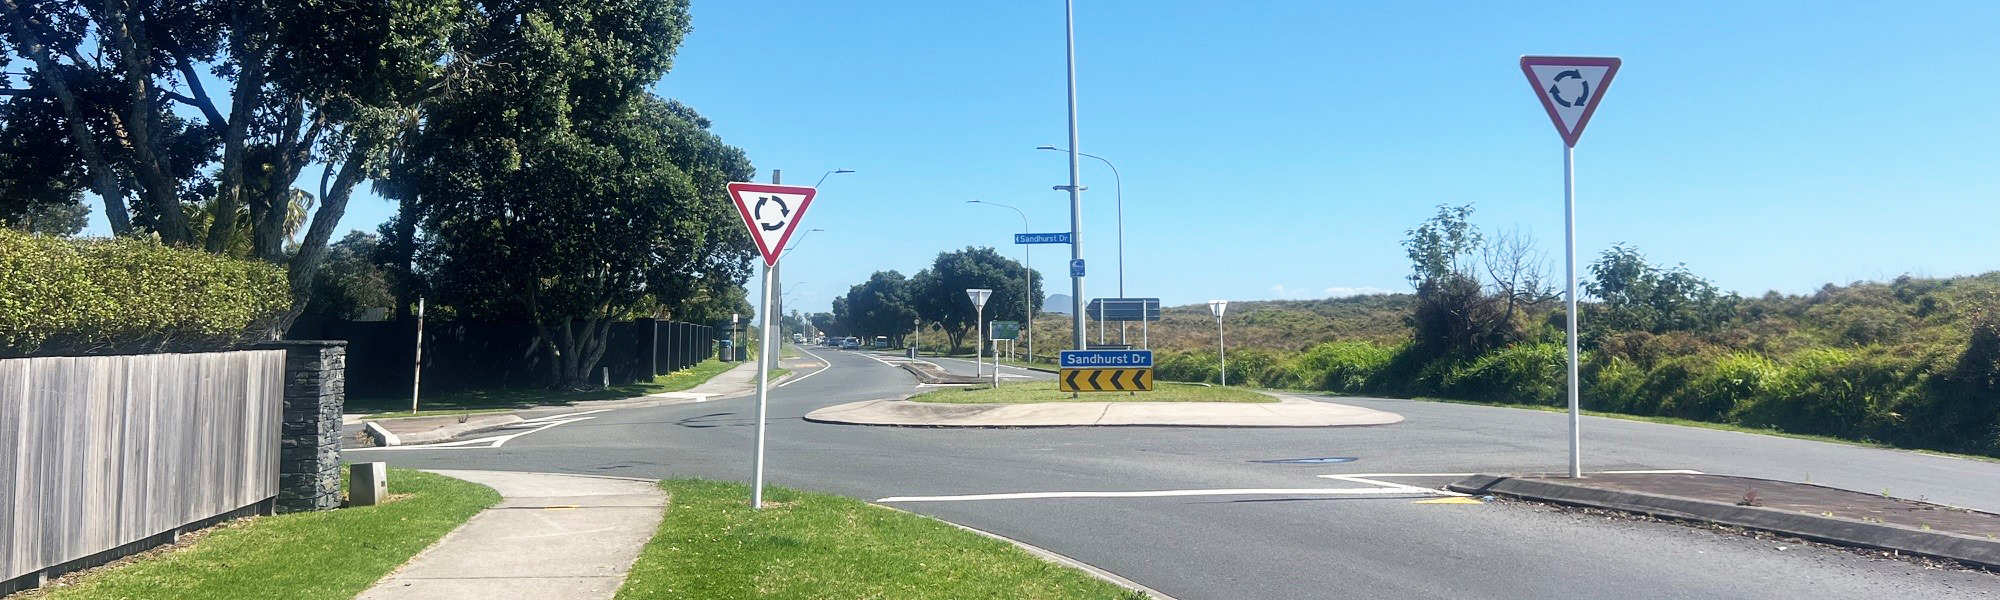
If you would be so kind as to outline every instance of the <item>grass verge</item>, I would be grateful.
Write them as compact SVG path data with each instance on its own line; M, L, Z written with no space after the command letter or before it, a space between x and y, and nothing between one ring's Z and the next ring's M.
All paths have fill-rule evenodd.
M519 389L466 390L452 393L421 397L421 415L456 414L513 410L540 406L563 405L581 401L621 399L689 389L741 364L710 359L686 369L657 377L651 381L614 386L606 389L568 392L534 388ZM396 398L350 398L347 402L348 412L370 412L368 418L386 418L412 416L408 410L409 397Z
M498 502L499 495L486 486L416 471L392 469L389 481L393 501L377 506L239 519L187 537L177 546L150 551L124 561L59 579L48 586L11 597L23 600L118 600L136 598L162 598L330 600L351 598L478 512Z
M901 600L1000 598L1029 600L1089 598L1145 598L1079 571L1040 559L1014 546L934 520L837 496L767 486L764 511L749 510L747 485L680 478L660 484L672 495L672 505L656 536L647 544L616 598L623 599L678 598L739 599L895 598Z
M1157 382L1156 391L1131 393L1083 393L1072 399L1071 393L1059 391L1056 381L1004 383L999 387L943 388L910 397L910 401L963 404L983 403L992 404L1011 404L1057 402L1194 402L1265 403L1278 402L1274 398L1245 389L1162 382Z

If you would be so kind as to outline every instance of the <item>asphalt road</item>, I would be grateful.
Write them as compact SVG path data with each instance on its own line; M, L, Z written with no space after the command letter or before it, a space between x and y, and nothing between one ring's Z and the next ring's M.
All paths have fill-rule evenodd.
M1019 539L1082 560L1182 599L1303 598L1433 599L1736 598L1775 599L2000 598L2000 575L1924 568L1914 564L1671 525L1579 516L1520 503L1423 504L1424 493L1325 495L1311 490L1373 487L1319 476L1329 474L1435 474L1562 469L1566 462L1564 415L1534 411L1410 401L1346 398L1338 401L1403 414L1406 422L1388 426L1317 429L1116 428L966 429L887 428L806 423L800 416L825 405L911 394L917 385L905 372L859 352L808 348L808 360L832 365L772 392L768 481L865 499L1038 492L1267 490L1260 493L1148 497L991 499L887 503ZM1746 434L1587 417L1585 470L1676 469L1797 480L2000 512L2000 464ZM501 448L350 451L347 460L385 460L404 467L542 471L648 477L695 476L747 480L754 403L746 399L606 412L512 440ZM1376 476L1391 483L1436 487L1451 476ZM1337 464L1271 464L1250 461L1322 457L1353 458Z

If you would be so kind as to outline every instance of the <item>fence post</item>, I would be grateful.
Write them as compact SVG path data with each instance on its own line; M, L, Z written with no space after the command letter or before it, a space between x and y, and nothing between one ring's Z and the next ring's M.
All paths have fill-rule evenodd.
M282 419L280 433L278 513L301 512L336 508L340 505L339 485L341 418L344 401L345 341L302 340L269 342L256 347L286 350Z

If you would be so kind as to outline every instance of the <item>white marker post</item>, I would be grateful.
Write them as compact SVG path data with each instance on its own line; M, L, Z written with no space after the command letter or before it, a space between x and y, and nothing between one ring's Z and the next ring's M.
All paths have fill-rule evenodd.
M1219 376L1219 381L1221 385L1226 387L1226 345L1224 341L1223 318L1228 300L1214 300L1209 302L1212 313L1217 319L1218 325Z
M726 186L764 260L762 288L757 316L760 344L758 361L757 416L753 462L751 507L761 509L765 455L765 446L769 385L769 372L775 360L773 330L776 324L772 309L774 282L773 275L786 242L796 229L816 193L815 188L733 182Z
M984 289L975 288L966 290L967 296L975 306L976 311L975 326L975 376L984 375L983 351L985 334L983 322L983 307L992 294L992 289ZM995 372L995 384L997 388L997 375L998 367L996 355Z
M1569 440L1570 454L1569 477L1582 477L1580 453L1580 390L1578 332L1573 148L1623 62L1617 57L1522 56L1519 65L1564 141L1563 160L1565 219L1567 374L1570 433Z

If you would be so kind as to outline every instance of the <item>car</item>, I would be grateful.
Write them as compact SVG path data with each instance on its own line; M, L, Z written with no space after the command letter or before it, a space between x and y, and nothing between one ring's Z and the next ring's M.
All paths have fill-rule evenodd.
M861 345L857 337L849 337L841 340L841 349L858 349Z

